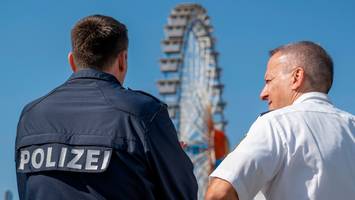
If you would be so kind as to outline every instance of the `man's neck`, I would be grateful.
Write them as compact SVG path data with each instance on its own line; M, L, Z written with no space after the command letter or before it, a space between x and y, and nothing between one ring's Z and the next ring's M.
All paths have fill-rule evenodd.
M122 82L124 81L120 80L120 76L119 72L120 73L118 69L118 67L111 66L104 70L103 71L112 75L122 84L124 83Z

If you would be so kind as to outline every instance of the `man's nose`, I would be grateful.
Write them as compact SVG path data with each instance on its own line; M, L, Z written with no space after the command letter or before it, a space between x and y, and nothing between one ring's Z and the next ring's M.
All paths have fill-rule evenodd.
M267 90L265 85L260 94L260 99L263 100L268 100L268 95Z

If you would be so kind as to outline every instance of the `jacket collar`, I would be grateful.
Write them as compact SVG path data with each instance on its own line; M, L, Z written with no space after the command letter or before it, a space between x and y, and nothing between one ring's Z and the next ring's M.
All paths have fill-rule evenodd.
M74 73L70 76L69 81L71 80L78 79L97 79L106 81L119 83L121 86L121 83L112 75L108 73L91 68L86 68L88 69L83 69L78 71Z

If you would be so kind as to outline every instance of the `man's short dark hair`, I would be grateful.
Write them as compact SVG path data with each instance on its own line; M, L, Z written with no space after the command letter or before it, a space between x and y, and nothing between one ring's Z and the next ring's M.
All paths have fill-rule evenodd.
M98 15L93 15L84 18L77 22L71 31L72 49L74 61L78 68L94 68L100 70L106 69L112 65L116 58L118 54L122 51L127 50L128 46L128 38L126 26L113 18L108 16Z
M333 63L332 59L328 53L319 45L310 41L299 41L301 42L292 43L285 45L279 47L270 51L270 57L279 52L285 55L289 55L290 57L289 61L294 65L297 65L304 68L308 80L312 88L317 91L328 93L332 85L334 72L333 67Z

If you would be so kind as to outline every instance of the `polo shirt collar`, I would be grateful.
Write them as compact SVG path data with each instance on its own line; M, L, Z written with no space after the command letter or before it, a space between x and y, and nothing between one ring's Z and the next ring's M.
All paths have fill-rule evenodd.
M327 94L319 92L310 92L306 93L302 95L297 99L293 102L293 104L297 104L303 102L311 100L314 100L328 103L332 104Z
M84 78L93 79L97 79L106 81L119 83L121 85L119 81L112 75L108 73L102 71L96 70L92 68L86 68L88 69L83 69L73 73L70 77L69 80L80 79L86 79Z

